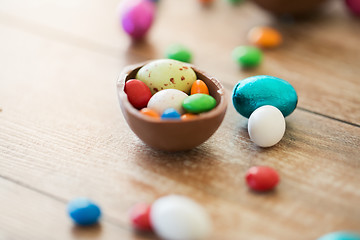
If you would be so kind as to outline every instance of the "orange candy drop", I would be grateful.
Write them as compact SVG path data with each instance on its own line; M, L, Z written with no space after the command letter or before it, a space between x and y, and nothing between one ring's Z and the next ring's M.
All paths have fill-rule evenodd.
M279 31L273 28L269 27L254 27L249 31L248 36L248 41L255 45L259 47L266 48L273 48L279 46L282 42L282 36Z
M181 120L190 120L195 118L198 116L195 114L190 113L186 113L181 116Z
M209 4L213 2L215 0L199 0L200 3L205 4Z
M156 118L160 118L159 114L153 110L148 108L144 108L140 110L140 113L144 114L144 115Z
M192 94L201 93L209 95L209 91L207 85L201 80L197 80L192 84L191 91L191 96Z

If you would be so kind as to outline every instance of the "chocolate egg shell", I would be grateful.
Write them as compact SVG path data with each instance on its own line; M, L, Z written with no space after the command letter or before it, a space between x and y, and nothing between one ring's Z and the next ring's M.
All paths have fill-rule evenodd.
M299 1L289 0L253 0L255 3L264 9L276 15L285 15L302 16L307 15L316 10L324 3L328 0L303 0Z
M125 119L132 130L141 140L151 147L157 149L165 151L180 151L192 149L206 141L219 127L225 115L227 104L227 100L225 90L221 83L216 79L208 75L191 64L191 68L196 72L197 78L205 82L208 87L210 95L216 99L217 105L213 110L198 115L194 118L186 121L179 121L163 120L149 117L142 114L131 105L124 90L125 82L135 77L140 68L150 62L144 62L124 68L117 82L117 91L121 109Z

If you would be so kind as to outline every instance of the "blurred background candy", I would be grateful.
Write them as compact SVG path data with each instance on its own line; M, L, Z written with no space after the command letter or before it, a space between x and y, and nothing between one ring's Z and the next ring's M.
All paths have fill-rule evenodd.
M228 2L235 5L236 4L238 4L244 1L245 0L227 0L227 2Z
M192 59L192 54L189 48L181 44L173 44L169 46L168 46L165 53L166 57L167 58L184 62L186 62L190 63Z
M200 3L206 5L210 4L215 0L198 0Z
M358 16L360 16L360 0L345 0L346 5L350 11L354 14Z
M258 27L253 27L248 33L247 37L249 42L252 44L262 48L274 48L279 46L282 42L282 36L280 32L274 28L269 27L265 26L256 26Z
M156 9L154 1L144 0L126 0L119 5L119 16L121 24L123 29L128 35L134 39L140 39L144 37L152 26L153 21Z
M135 205L130 209L130 219L132 227L137 230L142 231L152 231L151 221L150 220L150 216L151 204L143 203L139 203Z
M232 57L235 62L241 67L248 68L250 68L258 66L261 62L263 58L263 54L261 50L259 48L252 46L237 46L232 52Z
M154 230L161 239L176 240L195 240L209 239L212 229L212 222L204 207L190 198L179 195L167 195L156 200L152 205L150 215L151 222Z

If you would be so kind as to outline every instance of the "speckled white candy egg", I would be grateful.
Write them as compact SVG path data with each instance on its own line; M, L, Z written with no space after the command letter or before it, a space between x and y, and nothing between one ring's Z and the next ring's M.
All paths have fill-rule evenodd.
M178 61L167 59L159 59L151 62L143 66L137 73L136 78L137 79L145 83L150 89L153 94L161 90L166 89L177 89L186 93L189 93L193 82L197 80L196 74L192 68L188 65L184 63Z
M182 103L186 97L188 97L189 96L185 93L179 90L175 89L167 89L158 92L151 97L148 103L147 107L155 111L160 115L167 109L170 108L174 108L179 114L183 114L186 112L185 111L182 106Z
M254 143L261 147L269 147L274 145L278 143L282 138L285 132L286 125L284 117L280 110L273 106L266 105L256 109L250 116L248 122L248 132L251 139Z
M170 195L157 199L152 205L150 215L151 222L154 230L162 239L173 240L193 240L208 239L211 232L211 221L204 208L194 201L186 197L178 195Z

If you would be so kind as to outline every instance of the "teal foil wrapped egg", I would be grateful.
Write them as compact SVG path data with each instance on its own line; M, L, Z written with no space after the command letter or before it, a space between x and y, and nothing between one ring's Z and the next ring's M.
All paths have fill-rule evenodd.
M359 233L343 231L337 231L339 232L335 232L329 233L317 239L318 240L360 240L360 235Z
M285 117L291 114L295 109L297 105L298 99L297 93L291 84L284 80L276 77L264 75L260 75L258 76L253 76L240 81L236 84L233 90L232 94L232 98L233 104L236 110L244 117L249 118L253 111L262 106L266 105L270 105L275 107L279 109Z

